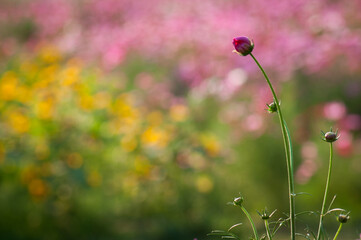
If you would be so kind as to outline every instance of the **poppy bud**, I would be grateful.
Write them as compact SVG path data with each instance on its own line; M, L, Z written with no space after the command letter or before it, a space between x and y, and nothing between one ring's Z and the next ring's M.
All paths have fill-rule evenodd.
M233 44L235 48L236 52L244 56L245 56L251 53L254 47L254 44L252 40L251 40L247 37L237 37L233 39Z

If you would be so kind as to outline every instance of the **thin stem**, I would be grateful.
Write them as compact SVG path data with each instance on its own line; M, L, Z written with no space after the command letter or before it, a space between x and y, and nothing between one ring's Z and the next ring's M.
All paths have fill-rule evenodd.
M264 222L266 230L267 235L269 240L272 240L272 234L271 234L268 222L269 221L265 219Z
M282 132L285 151L286 157L287 168L288 178L289 198L290 216L290 224L291 236L291 240L295 240L295 216L294 185L293 166L293 162L292 147L288 129L285 124L280 106L279 101L272 85L267 75L260 64L251 52L250 55L256 63L262 72L269 86L273 96L276 105Z
M321 230L323 223L324 212L327 198L327 196L329 185L330 180L331 176L332 163L333 153L333 146L331 142L330 144L330 152L329 165L327 179L325 189L322 206L320 214L319 226L318 229L317 240L319 240L321 235Z
M336 240L338 236L338 235L340 232L343 224L341 223L340 223L339 227L333 239L334 240Z
M257 230L253 221L250 215L246 209L245 209L242 205L241 208L244 213L247 217L252 227L254 234L256 240L260 240L259 239L258 235Z

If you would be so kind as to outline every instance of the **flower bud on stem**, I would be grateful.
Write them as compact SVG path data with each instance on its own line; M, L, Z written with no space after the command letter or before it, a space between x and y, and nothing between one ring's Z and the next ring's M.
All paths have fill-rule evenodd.
M278 114L282 132L285 151L286 157L286 161L288 177L289 198L290 218L290 228L291 240L295 240L296 237L295 222L296 215L295 214L294 183L293 166L293 162L292 145L288 128L284 119L282 113L280 106L279 101L272 85L267 75L260 64L257 60L252 53L249 53L260 69L264 76L269 86L273 96L275 105L277 106L277 114Z
M291 240L295 240L296 236L295 223L296 214L295 213L295 200L294 187L293 164L292 145L288 128L282 114L279 102L277 96L269 79L267 75L260 64L257 60L252 53L254 47L254 43L249 38L245 37L238 37L233 40L233 44L235 48L235 52L242 56L250 55L256 63L260 69L264 76L269 86L273 96L275 105L276 105L282 132L284 145L285 149L286 159L288 178L289 198L290 218L290 226Z
M333 146L331 141L330 143L330 152L329 165L328 172L325 189L323 201L320 214L319 226L318 229L317 236L316 240L320 240L321 234L321 229L322 229L324 213L327 196L329 185L330 180L331 176L332 163L333 153Z

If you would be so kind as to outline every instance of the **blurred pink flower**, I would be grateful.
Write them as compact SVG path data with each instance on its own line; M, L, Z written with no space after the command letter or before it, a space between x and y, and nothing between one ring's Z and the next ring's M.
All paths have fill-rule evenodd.
M316 172L317 168L317 166L314 160L310 159L305 159L299 167L296 172L296 181L300 184L306 184L314 174Z
M345 116L346 114L346 108L343 102L330 102L325 105L323 109L323 114L326 119L335 121L339 120Z
M340 129L349 130L359 130L361 127L361 116L356 114L350 114L348 115L340 121Z
M350 0L345 4L341 2L324 0L307 2L300 0L289 1L263 0L245 0L240 7L238 0L225 1L221 0L208 1L204 0L183 1L179 0L152 0L146 1L118 0L94 0L82 1L60 0L35 0L31 1L22 1L15 4L0 3L0 26L12 26L22 19L31 19L36 25L36 33L32 40L45 41L58 44L91 61L100 61L106 69L111 69L122 63L129 56L138 55L156 61L179 60L179 73L192 87L211 76L222 78L232 69L240 66L248 71L258 71L253 62L235 55L231 55L232 45L227 43L236 35L245 34L254 40L256 45L254 53L261 58L265 68L271 68L277 79L288 79L291 74L300 68L310 72L315 72L330 69L335 61L342 57L341 68L347 71L357 71L358 67L357 63L361 56L361 31L355 31L354 26L361 21L359 14L361 7L356 0ZM274 59L288 59L280 64Z
M340 138L335 142L335 146L338 153L339 154L346 157L350 156L353 152L353 145L352 141L353 139L351 133L346 131L341 131L339 132Z
M303 160L301 164L298 168L296 172L296 181L301 184L306 184L309 180L314 174L317 171L318 167L315 161L318 155L318 151L316 145L312 142L307 142L303 144L301 149L301 153Z

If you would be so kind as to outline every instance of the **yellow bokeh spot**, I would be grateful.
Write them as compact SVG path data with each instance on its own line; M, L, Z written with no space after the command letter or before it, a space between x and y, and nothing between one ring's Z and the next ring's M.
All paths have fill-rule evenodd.
M5 100L12 100L16 97L17 93L17 88L18 80L15 73L10 71L9 71L5 73L0 80L0 99Z
M16 99L20 102L26 104L31 103L29 102L33 101L32 92L30 88L23 86L18 86L16 92Z
M129 135L125 135L121 140L121 148L126 152L131 152L135 150L138 144L136 139L135 136Z
M87 183L92 187L97 187L101 185L102 181L102 177L99 173L99 172L94 170L90 172L87 177Z
M141 137L141 140L144 145L149 146L153 146L162 148L166 146L167 145L169 140L169 136L166 131L159 128L153 127L148 127L143 133Z
M83 160L82 156L78 153L71 153L67 156L66 161L67 165L71 168L76 169L80 168L83 164Z
M201 143L205 149L208 155L212 157L215 157L219 155L221 148L221 146L219 142L214 135L208 134L203 134L205 135L201 135L200 139Z
M171 119L177 122L185 121L188 118L189 112L188 108L184 105L179 104L177 105L173 105L170 109L170 115Z
M53 115L54 109L54 99L52 98L47 98L47 99L42 101L37 104L37 114L38 118L43 119L51 119Z
M30 122L28 118L28 117L21 113L16 111L12 112L11 111L8 117L9 124L13 130L17 133L24 133L28 131L30 127Z
M198 191L202 193L206 193L210 192L213 188L213 181L207 176L198 176L196 180L196 186Z
M150 125L158 126L162 124L163 120L163 116L161 112L159 111L154 111L149 114L148 114L146 118Z
M64 69L61 74L61 84L64 86L69 86L73 84L78 81L80 72L80 68L79 68L76 66L71 66Z
M82 94L81 96L80 94L79 101L79 106L84 110L92 110L94 106L94 100L92 96L87 94Z
M50 66L49 66L40 70L37 77L37 81L34 85L34 88L44 88L48 87L50 83L54 82L56 80L56 76L58 68L58 65L52 65Z

